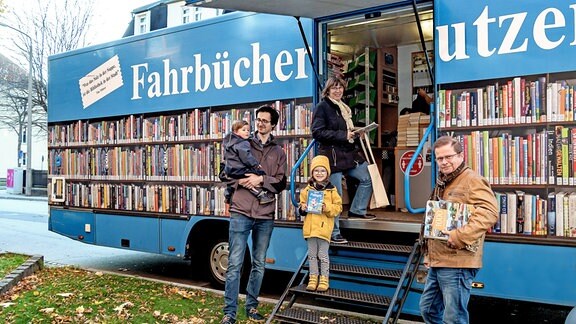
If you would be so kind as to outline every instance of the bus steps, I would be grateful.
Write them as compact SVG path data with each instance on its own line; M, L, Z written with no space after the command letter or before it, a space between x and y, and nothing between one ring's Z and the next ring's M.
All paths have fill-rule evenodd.
M339 309L363 309L362 313L376 314L384 319L383 323L396 323L405 300L416 275L421 259L421 247L419 240L412 246L361 242L350 242L346 244L331 245L330 251L331 259L330 272L331 280L355 283L349 286L356 290L349 290L330 288L327 292L307 291L306 286L308 275L307 256L303 259L298 271L295 273L268 319L267 323L277 322L288 323L376 323L372 321L344 316L338 314ZM383 280L388 287L394 286L394 292L392 296L381 294L368 293L362 290L361 285L381 286ZM321 312L314 310L293 307L297 300L299 304L314 303L319 302L328 306L332 313ZM389 261L381 267L369 267L358 265L368 260L373 263L376 258L375 253ZM397 263L396 268L385 268L391 261ZM350 257L350 251L358 252L354 257ZM340 258L331 258L338 255Z

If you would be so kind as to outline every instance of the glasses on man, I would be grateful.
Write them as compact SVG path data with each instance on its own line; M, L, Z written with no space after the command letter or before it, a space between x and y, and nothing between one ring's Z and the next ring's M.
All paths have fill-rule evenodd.
M257 118L256 121L257 123L268 124L271 122L269 120Z
M444 161L445 160L449 162L453 160L452 159L458 155L460 153L456 153L454 154L441 157L436 157L435 160L438 163L440 163Z

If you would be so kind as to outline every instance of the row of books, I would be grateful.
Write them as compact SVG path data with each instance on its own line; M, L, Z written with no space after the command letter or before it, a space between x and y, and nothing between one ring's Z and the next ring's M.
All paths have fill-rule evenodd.
M506 185L512 184L517 185L562 185L569 186L576 185L576 127L555 126L555 128L521 135L514 135L505 131L499 134L494 135L489 131L474 131L469 134L454 135L463 144L465 155L465 161L470 167L486 178L491 184Z
M499 212L497 222L489 232L499 234L514 234L567 237L576 237L576 192L564 192L550 193L547 198L541 198L541 196L521 191L513 192L495 192ZM426 204L424 227L424 238L448 240L448 236L445 232L459 228L467 224L473 209L470 205L446 201L435 201L429 200Z
M525 191L516 191L514 192L495 192L499 210L499 216L498 221L491 231L494 233L511 234L542 235L564 237L576 237L576 192L559 192L549 193L547 198L543 198L538 195L524 192Z
M219 181L220 166L224 156L223 146L221 142L216 142L211 144L179 144L175 143L159 145L122 146L112 147L87 147L52 149L48 151L49 160L48 170L50 176L63 176L70 180L74 179L83 180L120 180L185 181ZM309 144L309 139L304 138L296 140L286 140L281 143L287 156L287 163L290 170ZM307 182L309 175L309 164L311 160L312 152L305 159L295 176L294 182Z
M48 146L55 146L133 143L143 142L196 140L211 139L221 139L231 131L232 122L236 120L246 120L255 128L255 108L251 109L236 109L212 112L207 109L197 109L175 115L166 115L145 117L132 115L115 120L106 120L93 122L80 120L72 123L52 125L48 127ZM280 112L280 118L275 130L274 135L293 135L310 134L310 128L312 113L311 104L302 104L296 105L292 102L286 103L278 100L273 106Z
M88 184L80 183L71 183L64 181L51 181L48 190L53 194L49 196L49 203L53 205L60 205L77 208L108 209L129 211L162 213L174 215L206 215L227 216L228 212L224 200L224 194L225 186L212 186L208 187L181 185L145 185L92 183ZM300 221L291 203L289 191L287 190L277 195L275 220Z
M398 133L397 140L397 144L399 147L414 146L418 146L420 141L424 134L426 128L430 123L430 116L419 112L399 116L397 129Z
M506 82L492 84L482 88L453 90L439 90L437 100L438 112L438 124L440 128L447 127L459 127L493 125L506 125L532 123L564 121L574 121L576 114L576 102L574 94L574 86L568 81L547 82L546 77L540 77L532 81L517 77Z

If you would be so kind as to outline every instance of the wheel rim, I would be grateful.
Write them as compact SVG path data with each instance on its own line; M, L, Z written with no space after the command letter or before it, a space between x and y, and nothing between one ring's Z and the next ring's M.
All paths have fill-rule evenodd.
M227 267L228 269L229 246L228 242L218 242L212 249L210 255L210 266L211 274L214 278L223 283L225 282Z

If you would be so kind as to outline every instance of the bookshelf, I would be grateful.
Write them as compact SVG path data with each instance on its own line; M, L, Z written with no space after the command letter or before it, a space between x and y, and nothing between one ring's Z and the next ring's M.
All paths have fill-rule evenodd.
M65 208L86 209L102 212L150 214L170 218L179 218L200 215L226 216L227 212L224 203L224 184L220 182L218 176L223 155L222 139L230 131L232 120L245 119L254 127L256 108L263 104L271 104L280 112L280 118L273 135L286 153L289 171L311 140L309 127L312 114L311 97L259 103L148 114L138 114L93 120L82 120L49 124L48 131L49 177L60 181L52 181L60 185L58 199L50 199L48 204ZM289 192L285 191L278 195L276 219L282 221L298 221L290 201ZM308 161L295 178L287 180L303 184L308 180Z
M561 245L576 245L576 100L574 93L576 82L576 73L561 72L531 75L439 85L437 102L438 110L437 118L440 134L450 134L459 139L464 146L465 160L469 166L487 179L494 190L499 207L499 220L488 236L492 240L512 241L516 239L535 243Z

